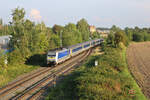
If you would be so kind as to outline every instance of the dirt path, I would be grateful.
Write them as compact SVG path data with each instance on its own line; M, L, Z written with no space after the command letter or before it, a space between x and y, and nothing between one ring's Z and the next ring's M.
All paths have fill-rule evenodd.
M128 47L127 52L127 59L129 67L129 68L131 72L135 78L137 82L141 88L144 94L150 99L150 42L143 42L139 43L133 43Z

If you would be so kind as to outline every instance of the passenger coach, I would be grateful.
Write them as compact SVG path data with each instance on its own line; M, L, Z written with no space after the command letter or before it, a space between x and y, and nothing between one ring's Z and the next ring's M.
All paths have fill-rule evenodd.
M72 57L80 53L89 49L102 43L103 41L103 39L97 39L89 41L86 42L71 46L67 48L60 49L49 51L48 50L47 57L47 62L48 66L50 64L56 65L62 62L63 62L71 57Z

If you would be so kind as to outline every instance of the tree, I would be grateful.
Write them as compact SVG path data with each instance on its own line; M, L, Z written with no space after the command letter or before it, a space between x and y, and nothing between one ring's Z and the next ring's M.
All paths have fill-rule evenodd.
M139 42L144 41L144 34L138 33L134 33L133 36L133 41Z
M114 42L116 47L118 47L119 43L123 41L123 37L124 38L122 33L120 32L122 31L119 31L115 33L115 37Z
M131 29L127 27L125 28L125 32L129 40L132 41L133 39L133 33L132 29Z
M121 30L120 28L114 25L113 25L110 30L110 33L114 34L115 32Z
M78 29L77 29L75 24L70 23L64 27L62 38L63 42L63 46L68 46L73 45L79 43L83 42L82 41L82 37L81 34Z
M60 37L58 35L54 34L52 34L49 42L49 49L53 49L61 47L60 46Z
M77 22L77 29L81 32L82 36L82 40L84 41L88 41L90 36L90 34L89 25L85 19L81 19L81 20Z
M63 30L63 27L59 25L57 25L55 24L52 29L55 34L56 32L56 34L62 31L60 30Z
M10 34L12 35L11 42L11 48L13 48L16 50L13 52L18 52L19 55L19 52L21 57L16 57L19 59L22 57L24 60L21 61L23 61L22 64L23 62L24 64L25 58L29 57L30 55L30 51L28 47L29 47L29 43L28 30L27 32L25 25L26 27L24 17L25 16L25 12L23 8L19 8L19 7L15 9L12 11L12 19L13 19L11 23L13 30L14 31Z
M0 19L0 25L3 25L3 21L4 20Z
M112 47L116 46L114 47L119 47L119 44L122 43L123 43L126 47L129 43L128 39L124 31L120 29L115 30L114 32L109 34L107 39L107 43L111 45Z
M12 11L12 13L13 19L12 17L13 21L12 22L14 26L16 26L20 25L24 23L25 12L24 8L22 8L20 9L19 7L15 9Z
M99 38L100 38L100 34L98 32L94 32L91 36L92 39Z
M112 45L113 47L114 45L114 43L115 37L113 33L111 33L108 35L107 42L107 43Z

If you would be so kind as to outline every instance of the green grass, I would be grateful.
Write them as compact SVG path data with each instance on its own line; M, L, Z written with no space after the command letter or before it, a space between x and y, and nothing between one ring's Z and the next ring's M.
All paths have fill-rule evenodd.
M18 64L20 65L7 66L6 68L0 68L0 87L4 86L4 85L9 84L7 83L15 79L16 77L25 73L27 73L35 69L39 68L39 66L34 66L22 64Z
M83 65L70 75L65 78L62 82L62 84L60 84L55 88L53 88L49 90L50 92L46 100L146 100L145 96L142 93L140 89L132 77L128 70L127 64L126 61L126 49L124 48L123 50L109 47L107 47L104 54L100 56L98 55L93 55L89 57L87 61ZM99 63L99 65L95 67L94 62L96 59ZM128 92L133 90L135 94L131 94Z

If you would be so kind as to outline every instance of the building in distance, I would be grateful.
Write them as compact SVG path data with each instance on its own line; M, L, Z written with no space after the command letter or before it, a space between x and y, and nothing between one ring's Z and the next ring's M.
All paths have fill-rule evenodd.
M110 32L110 29L108 28L96 28L96 31L103 37L107 37Z
M90 32L92 35L95 31L96 33L96 27L93 25L91 25L90 28Z
M13 36L9 35L5 35L7 36L0 36L0 51L1 49L6 50L7 49L10 41L10 38Z

